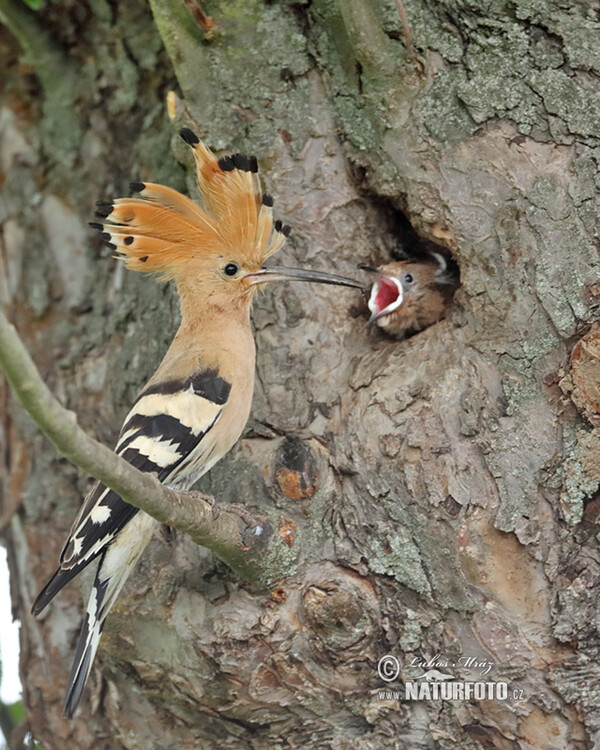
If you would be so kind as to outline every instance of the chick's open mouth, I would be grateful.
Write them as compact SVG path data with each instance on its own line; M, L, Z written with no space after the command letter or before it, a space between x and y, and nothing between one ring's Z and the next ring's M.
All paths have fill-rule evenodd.
M372 315L372 320L382 317L394 311L402 304L403 298L403 290L399 280L393 277L381 275L373 285L368 303L368 307Z

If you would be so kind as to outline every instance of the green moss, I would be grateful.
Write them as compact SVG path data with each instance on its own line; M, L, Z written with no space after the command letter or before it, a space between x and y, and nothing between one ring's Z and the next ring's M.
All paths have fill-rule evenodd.
M434 50L438 51L447 62L460 62L464 52L464 46L458 31L430 6L418 0L403 0L413 43L419 51ZM382 12L382 23L385 31L406 48L406 41L404 37L404 31L395 0L382 0L381 4Z
M421 556L418 548L415 544L408 529L398 525L392 531L387 524L378 524L369 539L370 553L368 559L368 566L374 573L393 576L400 583L421 594L431 595L431 587L421 561Z
M406 652L416 650L420 645L422 633L422 626L418 613L410 609L406 609L406 618L402 624L400 639L400 643L402 650Z
M539 34L532 34L532 43L530 47L530 53L533 65L542 70L557 68L561 67L565 62L564 55L558 40L546 35L540 30Z
M537 252L535 258L536 286L538 296L559 334L565 337L572 335L577 321L585 319L590 315L583 298L582 288L600 274L600 267L596 251L589 243L578 216L570 211L564 218L548 215L554 212L545 208L532 207L528 213L528 219L533 229L537 242ZM567 274L561 273L554 260L554 249L558 245L563 253L574 259ZM551 222L552 231L550 236L548 231ZM533 199L540 200L539 192Z
M600 149L595 149L582 147L581 151L575 158L573 162L573 170L577 177L569 184L569 192L573 200L575 206L580 207L586 201L592 200L600 187L600 176L598 167L600 156Z
M560 471L563 481L561 496L561 509L567 523L572 526L577 524L581 521L584 505L584 501L598 492L599 483L597 478L590 477L586 471L582 459L581 451L590 450L585 440L590 436L587 432L574 429L573 425L565 424L563 432L564 450L564 459L561 464Z
M416 121L421 124L428 134L441 144L449 144L461 140L477 130L477 112L472 108L465 107L460 96L462 89L460 85L462 80L463 87L467 85L464 75L461 70L441 70L415 105L414 112Z
M598 47L598 36L600 28L597 17L591 6L571 4L567 6L555 0L551 3L544 0L520 0L515 6L515 14L518 19L530 22L535 30L536 27L547 29L554 36L562 42L563 50L571 67L600 72L600 51ZM547 67L558 67L556 64Z
M548 112L557 116L566 125L566 132L585 136L592 135L596 136L600 135L600 93L594 90L587 90L577 83L577 81L562 70L532 71L530 81L543 100L544 106Z

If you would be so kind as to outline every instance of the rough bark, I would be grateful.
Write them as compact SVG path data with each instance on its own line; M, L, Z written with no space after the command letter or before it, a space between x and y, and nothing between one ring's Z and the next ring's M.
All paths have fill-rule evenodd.
M212 148L256 152L279 215L295 228L281 261L350 273L357 261L383 262L416 236L450 249L460 267L462 283L451 318L403 342L366 332L349 294L289 285L263 294L254 308L259 370L252 417L244 438L199 487L221 500L284 513L291 545L289 559L275 559L271 586L241 580L184 535L165 533L153 541L108 622L87 699L70 725L58 715L87 580L69 588L40 623L27 614L35 591L51 571L88 479L57 457L3 390L2 530L10 553L14 612L22 621L22 667L31 731L46 747L161 748L545 748L600 748L596 521L600 515L598 441L598 318L597 166L600 141L598 23L589 3L405 1L414 54L394 0L317 0L307 3L214 0L201 6L216 22L209 36L178 0L151 0L153 17L144 3L64 2L31 15L21 4L1 0L1 53L2 299L51 387L92 434L110 446L136 390L156 366L177 324L173 290L126 273L84 232L95 198L125 193L129 179L151 179L183 188L185 151L171 135L192 117ZM494 663L486 679L510 683L507 701L404 701L389 693L424 671L413 662L435 658ZM377 661L387 653L400 660L400 680L387 686L377 674ZM173 125L165 115L164 94L176 85L184 102ZM442 668L459 679L477 679L481 671L463 666Z

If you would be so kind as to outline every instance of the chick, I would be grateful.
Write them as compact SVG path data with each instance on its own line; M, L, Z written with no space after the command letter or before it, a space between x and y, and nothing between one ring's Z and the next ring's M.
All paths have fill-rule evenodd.
M368 322L368 326L375 323L390 335L397 337L420 331L443 318L451 301L458 284L457 276L449 267L447 259L441 254L436 252L429 252L425 260L410 260L396 261L375 268L362 264L358 267L377 275L371 290L368 305L371 315Z

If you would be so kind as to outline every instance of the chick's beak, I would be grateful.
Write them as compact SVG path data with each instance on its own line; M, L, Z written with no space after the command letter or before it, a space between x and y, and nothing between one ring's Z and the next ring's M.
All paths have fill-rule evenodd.
M282 267L275 267L273 268L263 268L256 272L247 274L245 278L249 285L257 285L274 281L282 281L293 280L345 286L361 289L365 288L360 282L350 278L313 270Z
M398 309L402 304L404 296L404 291L402 286L400 280L393 276L388 276L377 269L363 264L358 267L364 270L376 274L376 279L371 289L368 305L371 315L367 323L367 327L373 325L376 321Z

